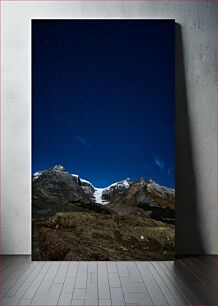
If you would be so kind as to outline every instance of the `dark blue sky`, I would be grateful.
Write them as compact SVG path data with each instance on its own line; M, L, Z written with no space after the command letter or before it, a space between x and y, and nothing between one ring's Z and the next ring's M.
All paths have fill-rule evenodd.
M32 25L32 66L33 70L32 89L32 171L42 170L57 164L62 164L68 172L79 174L83 178L90 180L96 187L104 187L116 181L129 177L134 180L141 176L154 179L159 183L173 188L175 184L175 135L174 74L174 20L33 20Z

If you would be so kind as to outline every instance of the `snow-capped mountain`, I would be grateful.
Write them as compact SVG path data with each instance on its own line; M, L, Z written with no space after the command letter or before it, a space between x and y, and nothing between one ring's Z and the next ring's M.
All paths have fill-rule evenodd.
M99 188L95 187L92 183L87 180L80 178L80 176L76 174L71 174L73 180L77 182L80 187L81 185L81 187L85 194L91 197L96 203L104 205L108 204L113 196L116 194L120 193L128 188L131 184L132 183L130 179L128 178L119 182L114 183L109 186L105 188ZM36 182L42 174L46 174L49 171L53 171L54 176L58 173L66 172L63 166L59 165L55 165L55 166L51 168L48 170L38 171L33 174L33 182Z
M113 213L121 215L125 215L136 214L148 218L152 218L169 222L174 222L175 206L175 190L162 186L151 180L147 180L140 178L133 182L128 178L112 184L105 188L97 188L89 181L81 178L76 174L71 174L66 171L63 166L57 165L47 170L39 171L33 174L33 207L38 210L42 211L46 209L52 211L73 211L90 210L99 211L99 208L104 213Z
M95 191L93 195L95 199L96 203L102 204L105 205L109 203L112 197L116 194L120 193L128 188L131 184L131 180L128 178L119 182L114 183L109 186L105 188L95 188Z
M94 199L96 203L100 204L105 205L109 203L111 198L116 194L117 194L121 192L129 187L131 183L130 179L128 178L122 181L114 183L105 188L99 188L95 187L92 183L87 180L81 178L77 175L76 174L72 174L73 177L77 180L79 184L87 195L91 196Z
M129 187L131 183L130 179L128 178L122 181L114 183L105 188L99 188L95 187L92 183L87 180L80 178L79 175L73 174L71 175L77 180L79 184L87 195L91 196L95 201L96 203L104 205L108 204L111 198L116 194L121 192Z
M38 171L34 173L33 176L33 182L36 181L43 172L44 171Z
M115 212L120 215L124 215L137 214L148 218L152 218L166 222L174 223L175 214L175 190L162 186L158 184L152 180L147 180L140 178L132 183L128 189L121 194L114 195L107 207Z
M92 196L93 196L93 195L95 191L95 187L88 181L84 179L82 179L78 176L80 175L72 174L72 176L76 179L78 183L82 188L87 195Z
M112 198L116 195L121 193L125 190L129 188L132 183L130 179L128 177L127 179L114 183L107 187L102 190L101 200L105 202L105 203L109 203Z

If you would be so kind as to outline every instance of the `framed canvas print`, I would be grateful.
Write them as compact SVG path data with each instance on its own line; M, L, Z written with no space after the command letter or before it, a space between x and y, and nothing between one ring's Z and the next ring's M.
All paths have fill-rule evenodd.
M114 20L32 20L32 260L104 260L173 260L175 252L175 133L174 61L175 53L174 38L175 24L174 20Z

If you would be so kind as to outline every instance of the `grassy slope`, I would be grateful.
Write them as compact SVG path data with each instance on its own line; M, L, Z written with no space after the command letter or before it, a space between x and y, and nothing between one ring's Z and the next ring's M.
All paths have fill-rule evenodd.
M84 212L61 212L52 217L47 220L33 221L33 259L36 260L156 260L168 260L173 259L174 253L175 240L174 226L150 219L146 219L140 216L130 216L104 215L96 213Z

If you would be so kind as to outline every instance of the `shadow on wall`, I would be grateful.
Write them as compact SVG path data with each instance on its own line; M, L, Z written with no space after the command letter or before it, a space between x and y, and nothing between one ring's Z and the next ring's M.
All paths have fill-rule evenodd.
M190 121L187 96L183 55L182 30L180 25L176 24L175 42L176 46L175 71L176 84L175 88L176 106L176 255L185 255L204 254L204 242L201 233L200 215L198 209L198 203L196 179L193 154L192 137L190 127Z

